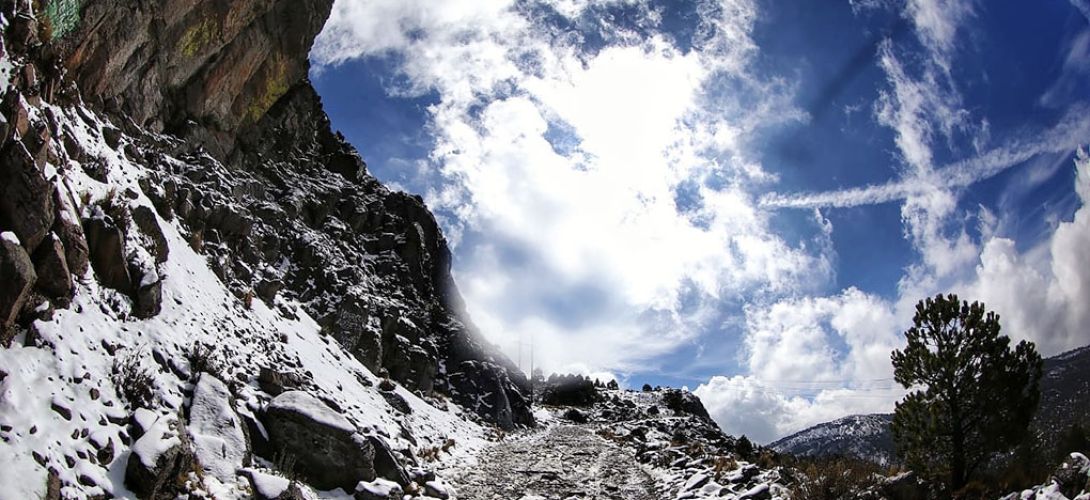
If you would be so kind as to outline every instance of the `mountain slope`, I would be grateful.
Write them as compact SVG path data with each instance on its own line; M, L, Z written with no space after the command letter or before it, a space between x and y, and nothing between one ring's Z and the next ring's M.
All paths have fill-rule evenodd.
M1050 455L1057 445L1061 433L1077 423L1086 428L1090 423L1090 345L1045 359L1041 383L1041 399L1031 427L1040 448ZM810 456L845 455L876 462L883 465L894 463L896 457L889 425L893 419L890 413L852 416L817 425L776 441L769 446L779 452Z
M872 461L881 465L893 464L896 460L895 452L889 426L892 421L892 414L851 415L850 416L817 425L771 443L769 447L779 452L803 456L848 456Z
M159 497L276 497L293 489L303 496L339 488L363 498L372 490L423 492L437 466L480 448L492 424L507 429L533 425L525 379L512 363L481 339L468 319L450 274L450 253L438 225L419 197L389 191L371 176L356 151L331 129L318 97L306 79L308 48L330 12L331 0L160 1L20 0L0 4L0 70L0 464L0 498Z

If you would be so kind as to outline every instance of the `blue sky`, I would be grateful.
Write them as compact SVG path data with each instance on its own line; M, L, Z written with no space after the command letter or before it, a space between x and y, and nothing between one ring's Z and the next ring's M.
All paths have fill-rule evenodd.
M1076 150L1090 141L1090 4L1083 0L992 2L965 0L857 0L810 2L779 0L600 0L469 1L339 0L312 53L312 78L335 125L362 152L372 173L388 185L422 195L441 221L454 252L454 271L475 323L515 359L519 343L535 342L539 367L616 377L628 384L684 385L696 390L724 430L766 442L809 425L852 413L890 410L901 393L893 384L888 352L900 346L917 300L947 290L984 302L1002 315L1006 334L1035 341L1046 355L1089 343L1090 272L1083 265L1090 247L1090 214L1082 209L1090 190L1090 168Z

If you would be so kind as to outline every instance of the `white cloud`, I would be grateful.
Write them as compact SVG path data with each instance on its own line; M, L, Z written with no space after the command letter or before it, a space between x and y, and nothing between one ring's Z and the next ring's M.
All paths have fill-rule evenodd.
M893 381L890 353L904 341L892 305L878 297L850 288L838 295L829 297L786 299L765 307L752 307L747 310L745 345L750 376L714 377L695 391L723 429L729 434L745 434L761 442L767 442L818 423L847 414L892 411L892 402L903 394Z
M984 245L974 276L958 286L966 296L978 299L1001 315L1004 333L1015 339L1027 339L1037 343L1039 350L1048 355L1087 344L1088 338L1086 333L1090 318L1090 271L1086 264L1086 252L1090 245L1090 163L1083 149L1078 151L1075 185L1081 204L1070 222L1061 222L1050 238L1024 253L1019 253L1011 239L999 237L990 238Z
M507 347L516 339L535 336L544 368L624 371L693 341L717 306L763 290L780 293L811 289L832 275L826 234L792 247L771 230L768 213L758 209L749 185L772 180L750 153L747 141L760 127L804 117L790 105L791 89L783 81L762 82L748 72L757 49L750 36L758 13L749 0L701 1L691 47L678 47L673 37L653 33L661 15L642 2L620 2L635 10L631 26L614 24L610 17L593 18L592 1L542 2L531 7L551 8L595 33L562 31L540 16L523 16L528 9L501 2L449 2L435 9L430 2L340 0L312 55L321 66L379 54L397 61L404 80L394 91L406 93L436 92L439 102L430 108L430 128L437 141L430 160L438 174L426 196L430 206L453 216L443 221L447 231L459 236L455 269L472 316L490 338ZM582 38L601 34L607 46L588 50ZM677 192L686 188L692 199L679 208Z
M339 0L311 55L319 68L361 58L381 56L395 65L399 75L387 90L398 95L437 95L427 123L436 145L420 169L430 186L426 196L456 247L455 271L471 314L484 333L517 358L518 341L535 343L535 364L549 370L618 375L654 371L656 359L677 349L722 340L697 336L719 330L724 310L744 306L743 337L743 376L713 377L695 390L724 430L763 442L844 414L890 410L900 391L892 385L889 352L899 346L917 299L951 289L982 300L1004 315L1007 332L1039 341L1045 353L1081 342L1076 329L1088 321L1085 306L1090 280L1079 257L1090 242L1090 216L1083 207L1072 222L1060 224L1048 243L1021 254L993 229L995 217L982 210L985 239L974 242L965 226L971 218L958 206L963 189L1041 154L1067 152L1090 135L1090 113L1073 108L1054 129L1018 134L993 148L989 123L968 113L950 73L963 23L974 15L973 3L950 0L909 0L902 14L912 22L925 57L906 56L888 41L877 52L887 83L874 107L874 118L893 131L903 174L891 183L833 192L757 197L752 193L777 180L761 164L751 141L762 128L808 119L793 103L795 82L757 77L751 69L759 51L751 36L759 15L752 0L697 1L698 21L690 48L657 30L662 14L647 1L544 0L530 4L503 1ZM834 274L831 224L815 209L816 236L791 245L773 229L771 209L841 207L901 200L905 237L920 256L900 280L897 297L885 299L851 288L826 297L809 296L829 285ZM596 16L604 2L633 9L626 21ZM966 160L940 167L933 164L939 146ZM853 10L891 6L885 0L853 1ZM1086 202L1086 167L1080 167L1081 197ZM539 12L551 9L567 22L555 23Z

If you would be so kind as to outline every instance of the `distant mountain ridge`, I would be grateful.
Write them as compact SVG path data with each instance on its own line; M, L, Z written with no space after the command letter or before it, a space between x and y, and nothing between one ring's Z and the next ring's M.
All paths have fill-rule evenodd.
M1041 398L1036 417L1031 425L1041 449L1053 451L1062 432L1076 423L1086 426L1090 421L1090 346L1085 346L1045 359L1041 383ZM850 416L816 425L771 443L769 447L779 452L803 456L830 456L843 455L870 461L883 465L893 464L897 461L890 426L893 414L869 414Z
M893 414L864 414L845 417L816 425L771 443L769 447L779 452L803 456L848 456L871 461L883 465L893 464L896 459L890 426Z

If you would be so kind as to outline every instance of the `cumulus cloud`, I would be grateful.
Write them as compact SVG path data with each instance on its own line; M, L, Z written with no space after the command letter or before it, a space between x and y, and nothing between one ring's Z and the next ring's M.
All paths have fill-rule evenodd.
M767 442L818 423L851 413L866 413L891 410L892 402L903 393L893 381L890 353L904 342L891 304L879 297L850 288L834 296L785 299L763 307L751 307L747 310L745 345L749 376L714 377L694 390L724 431L733 434L745 434L761 442Z
M761 81L749 72L757 48L750 37L758 12L750 0L696 1L692 39L682 42L659 29L659 9L644 2L445 2L438 7L426 2L340 0L311 56L322 67L368 56L393 59L402 77L390 91L410 94L437 93L428 124L437 142L429 158L438 173L425 196L458 246L455 268L472 317L486 334L506 348L534 337L539 363L550 369L631 371L652 358L692 342L722 304L740 303L748 293L785 293L813 289L832 274L827 233L793 246L772 231L768 212L760 209L750 187L773 180L749 151L748 140L762 126L805 118L791 103L792 88L781 81ZM607 8L627 8L627 16L603 16Z
M418 165L427 186L426 197L456 248L455 272L475 323L516 360L534 343L536 367L625 379L625 373L654 371L657 358L685 347L720 342L718 335L741 335L740 375L712 377L695 390L724 430L763 442L845 414L887 411L902 393L893 383L888 353L900 345L914 305L921 297L951 290L982 300L1002 314L1008 334L1035 340L1047 354L1081 343L1090 278L1079 260L1090 239L1090 215L1081 207L1072 221L1060 223L1048 240L1023 253L996 229L998 218L984 209L970 217L960 203L965 188L1040 155L1068 153L1090 134L1090 113L1075 107L1053 129L1015 133L994 145L989 123L966 110L950 69L960 50L958 41L977 6L964 0L852 1L853 10L899 8L915 29L915 52L886 41L878 46L877 61L886 78L873 109L873 120L893 131L901 176L890 183L824 193L766 194L778 178L761 164L754 139L765 128L809 119L793 103L796 82L754 73L759 50L752 36L760 14L752 0L698 0L693 4L691 37L680 39L662 30L663 8L644 0L448 0L339 0L311 55L318 70L362 58L382 58L397 69L386 90L396 96L434 96L427 122L435 146ZM834 276L833 227L818 209L900 201L904 235L920 258L905 269L895 297L881 297L852 288L823 296ZM814 236L788 243L774 228L775 210L787 207L813 209ZM1087 161L1080 156L1079 196L1087 202ZM966 160L935 166L938 147ZM965 224L979 219L984 237L973 239Z

